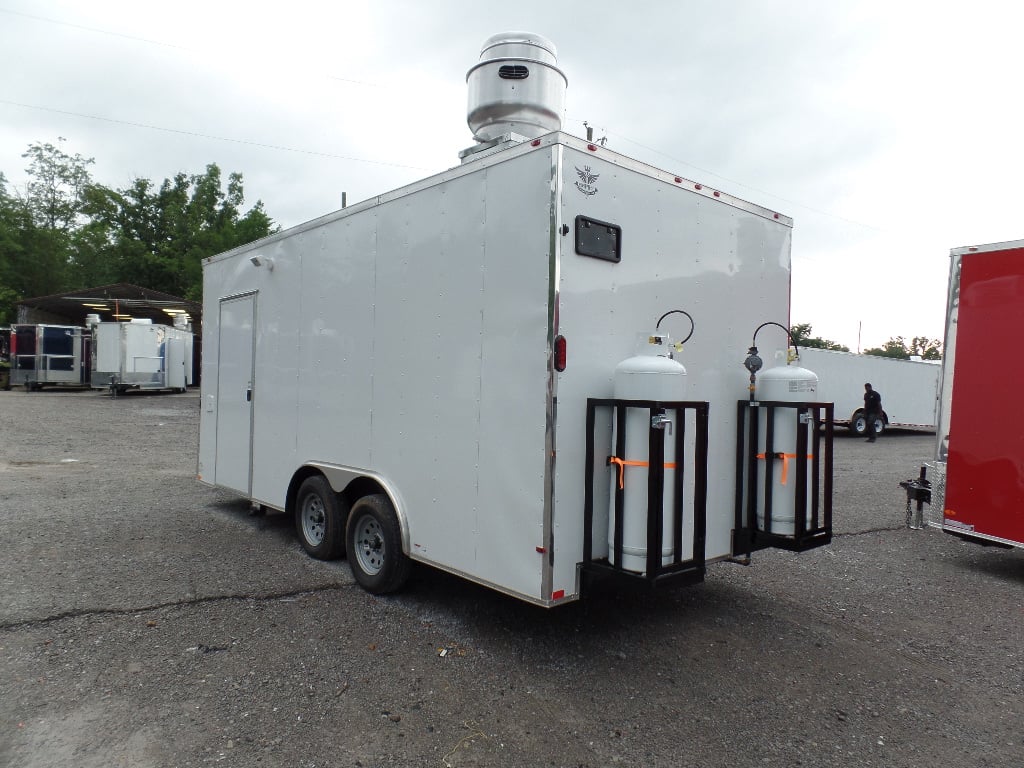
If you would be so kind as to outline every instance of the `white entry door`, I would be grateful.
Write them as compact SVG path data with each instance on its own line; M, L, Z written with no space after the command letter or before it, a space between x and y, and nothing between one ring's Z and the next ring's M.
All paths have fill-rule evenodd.
M238 491L247 495L251 493L251 476L256 293L221 300L219 320L216 440L216 458L214 482L220 486Z

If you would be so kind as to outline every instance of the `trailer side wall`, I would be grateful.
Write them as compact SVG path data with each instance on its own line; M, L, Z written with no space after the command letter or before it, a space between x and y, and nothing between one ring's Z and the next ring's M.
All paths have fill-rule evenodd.
M821 401L834 403L834 413L837 423L848 423L855 412L863 409L864 383L870 383L882 396L882 404L890 426L934 429L937 423L939 389L941 365L937 362L907 360L813 348L801 348L800 353L801 364L819 376L818 396Z
M351 475L371 475L385 483L408 526L409 555L537 599L540 592L542 556L535 550L543 539L547 373L548 281L551 258L552 160L550 152L535 152L512 163L498 160L353 211L206 266L205 318L217 318L223 298L249 294L254 304L251 392L251 497L281 509L292 473L305 464L329 464ZM237 352L220 344L217 330L208 327L204 336L204 409L201 473L217 484L220 460L249 453L245 422L218 427L218 398L241 404L245 392L220 390L216 381ZM261 268L250 261L256 254L265 261ZM247 339L243 321L237 338Z
M1020 396L1019 376L992 361L1007 360L1007 340L1024 337L1024 244L1014 248L963 253L959 264L958 291L950 293L958 299L950 315L955 326L955 366L951 375L945 498L945 525L951 529L1024 545L1024 400Z

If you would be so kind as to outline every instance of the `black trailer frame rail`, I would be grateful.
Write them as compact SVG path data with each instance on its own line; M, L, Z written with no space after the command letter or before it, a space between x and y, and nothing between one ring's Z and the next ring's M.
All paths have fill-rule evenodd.
M737 409L735 528L732 547L734 556L749 555L754 551L771 547L800 552L827 545L832 539L833 453L833 403L773 401L748 401L740 400ZM774 483L766 480L774 477L775 462L787 462L790 457L807 457L812 460L809 474L806 460L795 460L794 507L790 511L794 516L792 535L775 532L773 513L777 513ZM775 444L776 415L778 411L792 411L796 434L795 454L788 455L779 451ZM765 412L764 448L760 448L760 412ZM765 488L759 488L759 465L764 461ZM759 500L762 505L763 525L757 526ZM808 482L812 509L808 510Z
M646 584L651 587L668 582L697 583L703 581L706 567L706 554L709 406L707 402L685 401L663 401L587 398L583 560L580 567L585 576L608 576ZM594 506L597 456L596 437L597 411L610 407L615 428L615 456L607 456L607 446L601 445L606 465L614 468L612 459L626 457L636 446L626 447L626 415L631 408L647 410L650 417L648 456L646 568L642 574L623 569L624 491L621 483L616 487L611 513L615 517L611 558L594 558ZM667 512L673 516L672 559L667 565L662 562L663 541L665 473L665 430L655 426L670 411L675 413L674 443L676 466L673 476L672 508ZM692 556L683 560L683 534L687 471L693 473L693 493L689 505L692 528ZM686 412L694 413L693 435L687 436ZM611 474L601 473L601 482L610 483Z

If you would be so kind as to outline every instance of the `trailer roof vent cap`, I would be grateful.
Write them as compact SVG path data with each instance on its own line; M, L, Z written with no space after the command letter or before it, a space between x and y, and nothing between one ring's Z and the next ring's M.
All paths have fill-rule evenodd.
M468 97L467 122L477 142L491 142L509 134L517 134L528 140L561 129L567 78L557 66L557 52L553 43L541 35L527 32L503 32L488 38L481 47L480 60L467 73Z

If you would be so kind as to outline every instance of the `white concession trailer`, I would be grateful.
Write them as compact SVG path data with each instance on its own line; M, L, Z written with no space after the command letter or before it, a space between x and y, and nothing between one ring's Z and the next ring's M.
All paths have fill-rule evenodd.
M115 393L131 390L162 390L182 392L193 383L193 333L181 325L170 326L152 323L149 319L135 319L125 322L100 322L96 314L88 317L92 338L92 354L90 384L92 388L110 390Z
M870 383L881 394L883 411L876 423L876 432L880 434L890 427L934 430L937 426L941 367L940 361L901 359L815 348L800 348L800 362L819 377L818 398L834 404L834 423L845 427L857 435L866 435L867 427L863 409L864 383Z
M301 544L317 558L347 555L358 582L374 593L399 588L413 561L423 562L543 606L577 599L591 576L700 581L706 564L772 545L801 551L831 540L831 453L815 429L813 386L790 384L774 439L794 445L772 445L773 417L751 393L744 357L753 352L785 383L787 337L785 330L763 329L759 353L750 344L766 321L789 321L791 219L562 132L544 109L529 103L517 115L496 107L511 84L520 86L507 100L530 98L528 76L542 92L564 82L549 41L513 32L490 39L470 77L470 124L478 141L457 167L207 260L204 264L204 335L198 476L205 483L237 492L262 508L293 513Z

